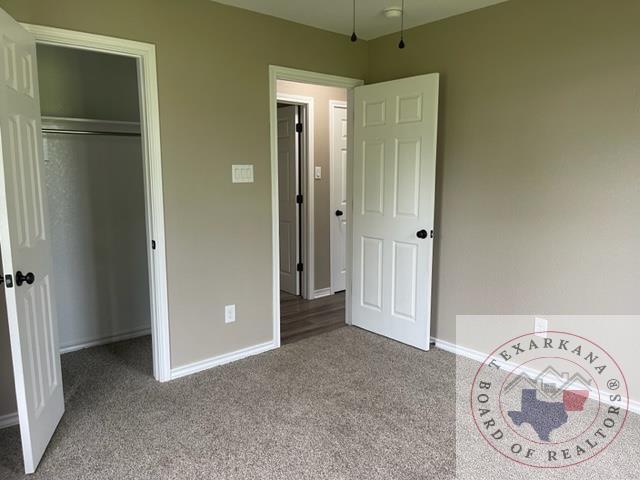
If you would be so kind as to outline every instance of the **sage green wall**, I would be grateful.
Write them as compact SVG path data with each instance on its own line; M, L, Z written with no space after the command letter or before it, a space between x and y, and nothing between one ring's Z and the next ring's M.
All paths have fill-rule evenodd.
M330 160L330 113L329 104L330 100L347 101L347 93L346 89L284 81L278 81L277 86L278 93L284 93L312 97L314 101L314 166L322 167L322 179L314 179L314 290L329 288L331 284L331 267L330 222L336 219L331 216L330 205L330 181L331 177Z
M636 314L640 312L640 257L638 246L640 231L640 62L638 57L640 4L637 0L515 0L410 30L406 34L406 49L399 51L395 35L369 42L369 83L437 71L441 73L437 190L437 218L433 315L435 336L454 342L456 314Z
M107 2L92 0L0 0L0 7L22 22L47 25L153 43L157 53L167 251L169 305L172 367L176 367L271 340L272 336L271 259L271 216L268 65L272 64L358 78L365 77L367 62L367 43L352 44L343 36L203 0L114 0ZM234 163L255 165L255 184L231 184L231 167ZM236 304L236 323L224 324L224 304Z
M80 50L44 45L37 45L37 58L40 93L41 111L44 116L53 116L139 122L139 113L137 67L135 59Z

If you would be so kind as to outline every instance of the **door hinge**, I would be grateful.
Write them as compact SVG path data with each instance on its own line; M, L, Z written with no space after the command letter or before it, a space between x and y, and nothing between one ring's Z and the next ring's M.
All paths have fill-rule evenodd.
M151 242L151 247L154 251L156 248L156 242L157 241L153 240Z
M296 132L298 133L302 133L303 131L303 124L301 123L297 123L296 126Z
M303 196L302 194L298 194L297 196L296 194L296 203L298 204L302 204L303 202Z
M302 272L303 270L303 263L298 263L296 267L296 269L298 272Z

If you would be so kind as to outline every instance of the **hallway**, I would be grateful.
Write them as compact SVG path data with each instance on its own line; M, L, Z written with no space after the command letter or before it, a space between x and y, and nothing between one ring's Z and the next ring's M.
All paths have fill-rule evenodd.
M283 344L293 343L299 340L337 329L345 326L345 293L343 292L313 300L306 300L300 297L281 291L281 340Z

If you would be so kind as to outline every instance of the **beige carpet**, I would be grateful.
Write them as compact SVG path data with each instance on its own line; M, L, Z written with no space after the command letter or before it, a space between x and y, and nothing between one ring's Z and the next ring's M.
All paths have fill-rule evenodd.
M435 349L426 353L352 327L342 328L273 351L165 384L156 383L151 376L151 354L149 337L63 355L63 370L67 411L36 474L31 479L379 479L453 479L456 466L456 394L456 360L451 354ZM458 422L465 453L463 478L536 478L625 479L640 478L640 423L638 415L631 415L625 430L606 453L577 471L542 472L500 460L487 445L474 443L475 427ZM18 428L0 430L0 479L22 479L22 467ZM465 359L463 371L471 374L478 364Z
M437 350L427 354L349 326L280 348L281 349L164 384L157 383L150 375L151 354L149 337L63 355L63 372L67 410L36 474L29 478L38 479L328 479L426 479L431 471L450 478L454 468L454 408L454 389L450 376L454 370L453 356ZM18 427L0 431L0 478L23 478Z

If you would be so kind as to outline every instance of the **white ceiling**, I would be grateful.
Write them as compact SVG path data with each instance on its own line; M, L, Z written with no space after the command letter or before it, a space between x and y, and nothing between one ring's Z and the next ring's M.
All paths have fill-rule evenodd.
M214 0L221 3L285 19L299 23L343 34L350 34L352 30L352 0ZM405 27L409 28L502 2L507 0L405 0ZM402 0L356 0L356 32L361 39L371 39L400 30L400 18L386 19L381 11L388 7L399 7Z

